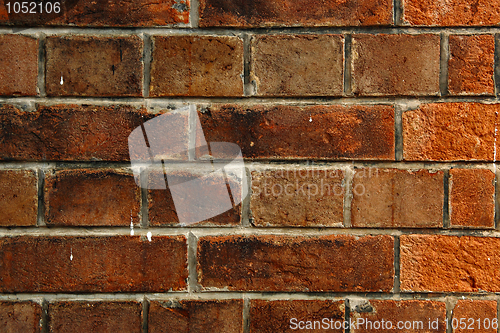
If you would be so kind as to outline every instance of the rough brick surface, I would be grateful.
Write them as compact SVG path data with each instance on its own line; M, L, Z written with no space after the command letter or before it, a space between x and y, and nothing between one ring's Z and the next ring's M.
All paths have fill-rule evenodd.
M167 96L243 96L243 42L239 37L227 36L155 36L153 40L153 51L151 67L151 76L150 95L154 97Z
M480 333L494 333L498 331L493 327L497 326L492 324L494 319L497 319L497 301L489 300L464 300L462 299L457 301L452 313L452 317L451 326L454 328L452 333L464 333L473 331ZM465 329L464 327L463 322L465 322Z
M46 41L46 91L49 96L133 96L138 97L142 96L142 87L143 65L142 61L143 51L142 39L138 36L118 37L74 36L66 37L48 37Z
M352 37L352 77L353 91L355 95L372 95L376 96L385 95L439 95L440 57L440 35L430 34L411 35L359 34Z
M264 35L252 37L252 46L251 78L256 88L257 95L262 96L326 96L331 95L338 96L343 94L343 68L344 64L343 37L339 35L323 34L325 35Z
M451 35L449 39L450 57L448 67L448 87L450 94L461 95L494 94L494 63L495 43L493 35L474 35L470 36L464 35Z
M304 107L281 105L269 106L257 105L247 106L231 104L209 106L200 110L199 115L201 123L207 142L230 142L238 144L241 148L244 157L252 158L347 159L371 159L394 160L394 107L377 105L371 106L345 106L335 105ZM199 137L196 144L201 145Z
M269 236L213 236L200 238L198 245L198 280L202 287L234 290L257 291L299 291L303 292L324 291L352 292L392 291L394 274L393 263L393 238L389 236L369 236L358 238L351 236L302 237L292 236Z
M495 191L495 175L492 171L483 169L451 169L450 174L449 186L450 196L449 198L450 202L450 225L456 227L473 227L494 228L495 203L494 201Z
M27 170L1 170L0 175L0 226L32 226L36 225L37 217L38 200L37 187L37 173Z
M500 239L496 238L464 236L459 237L453 236L429 235L404 235L400 237L401 255L401 291L464 292L474 292L483 291L496 292L500 291L500 277L497 273L500 262L500 256L498 250L500 243Z
M40 324L42 309L39 303L31 302L14 302L0 301L0 331L3 333L39 333L41 330Z
M250 206L253 217L253 224L257 226L342 226L343 222L344 183L344 174L342 170L305 168L265 170L261 172L257 171L252 171L252 194Z
M151 302L148 315L149 328L148 333L164 333L166 328L168 332L188 333L191 332L212 332L239 333L243 333L243 304L242 300L188 300L175 301L163 302Z
M251 2L240 0L235 1L229 0L201 0L200 5L200 26L205 27L219 26L250 27L279 26L364 26L389 25L393 23L392 2L387 0L349 0L341 2L330 0L324 1L312 0L274 0L268 1L260 0Z
M129 226L132 221L137 226L140 222L139 218L140 204L140 188L136 184L132 175L124 172L109 170L100 170L83 169L79 170L72 170L58 171L53 174L47 174L45 180L45 206L46 225L61 226Z
M141 332L142 326L142 307L141 303L129 301L130 302L110 302L99 301L95 302L58 302L50 303L48 308L49 322L49 333L64 333L68 332L79 333L95 332L97 328L100 333L107 333L124 332L137 333Z
M353 227L383 227L396 228L400 227L419 228L438 228L443 226L444 176L443 171L431 172L424 170L414 171L391 169L382 169L370 168L356 170L352 183L353 195L351 206L351 218Z
M38 58L38 40L30 37L19 35L0 35L0 95L32 96L37 94Z
M109 237L31 237L25 236L0 238L0 292L6 293L17 292L156 292L165 292L169 290L182 290L186 288L187 268L187 250L185 237L181 236L153 236L150 242L144 237L119 236Z

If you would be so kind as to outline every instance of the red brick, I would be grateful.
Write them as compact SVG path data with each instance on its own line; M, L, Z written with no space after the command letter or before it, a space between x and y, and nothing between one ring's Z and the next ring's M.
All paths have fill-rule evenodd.
M494 223L495 205L494 201L495 191L495 175L492 171L484 169L452 169L450 172L449 189L450 193L450 225L453 227L473 227L494 228Z
M243 304L242 300L185 300L177 301L176 300L164 302L155 301L150 303L148 320L149 324L149 333L164 333L166 328L170 332L182 333L197 332L212 332L239 333L243 333Z
M27 302L14 302L0 301L0 331L3 333L37 333L41 332L41 327L40 323L42 310L40 305L34 302L29 301Z
M120 37L74 36L58 37L60 36L47 37L46 44L46 91L48 96L131 96L138 97L142 96L143 76L143 65L142 61L143 51L142 39L138 36Z
M393 238L388 235L359 237L341 235L337 236L311 237L267 235L259 236L212 236L200 238L198 248L198 281L204 289L211 288L226 289L232 291L283 291L312 292L319 291L352 292L372 292L379 291L388 292L392 290L394 277L393 258Z
M37 221L38 194L37 185L37 175L34 171L26 170L2 170L0 173L0 226L35 226Z
M468 160L491 161L495 158L496 127L500 105L496 104L464 103L433 103L420 105L419 109L403 112L403 160L416 161L428 160L433 161L451 161Z
M243 96L243 42L239 37L229 36L154 36L153 41L153 53L151 67L151 76L150 95L154 97L169 96Z
M37 95L38 59L38 40L30 37L19 35L0 35L0 95L30 96Z
M470 1L472 0L458 0L442 2L431 0L403 0L403 6L404 10L402 19L404 23L412 25L423 26L497 26L500 22L500 3L496 1L480 0Z
M404 235L400 237L401 251L401 290L417 292L423 291L442 292L477 292L481 291L500 292L500 277L497 273L500 262L500 256L498 250L500 243L500 238L463 236L423 235Z
M344 329L334 329L337 322L337 327L343 327L345 310L345 306L343 301L326 300L275 300L271 301L265 300L250 300L250 333L262 333L289 332L294 330L307 329L307 332L324 332L325 329L329 332L344 332Z
M256 87L257 96L327 96L331 95L338 96L343 94L343 68L344 64L343 37L339 35L324 34L326 35L269 35L253 36L252 43L251 79Z
M97 327L100 333L108 333L123 332L138 333L142 332L142 307L141 303L131 301L125 302L106 302L102 301L88 302L58 302L50 303L48 308L49 320L49 333L67 333L65 332L80 333L95 332Z
M321 168L296 168L294 169L278 169L252 172L252 195L250 205L254 225L259 226L343 226L344 178L344 172L340 170Z
M457 95L461 95L494 94L494 65L495 43L493 35L475 35L469 36L451 35L449 39L450 57L448 65L448 87L450 94Z
M392 228L438 228L443 226L444 175L442 171L433 172L426 170L413 171L392 169L360 169L356 170L353 180L353 197L351 205L351 218L353 227Z
M261 0L248 2L241 0L201 0L200 5L200 27L209 27L223 26L246 27L291 26L365 26L388 25L393 24L392 2L388 0L349 0L341 2L329 0L325 1L313 0L277 0L265 1Z
M255 105L217 104L200 109L199 116L207 142L231 142L240 145L244 158L327 159L394 160L394 107L381 105L365 106L321 105L304 107L284 105ZM200 138L197 138L197 147L202 145Z
M65 170L46 175L45 186L46 224L52 226L129 226L132 221L137 226L140 222L139 216L140 208L140 187L136 185L132 175L124 172L109 170L78 169L80 170Z
M440 66L440 36L433 34L407 35L401 34L395 35L378 34L374 35L364 34L353 35L352 44L352 77L353 91L355 95L371 95L375 96L392 95L410 95L414 96L429 95L437 95L441 92L439 86Z
M356 323L355 328L350 331L354 333L369 332L427 332L446 333L446 306L444 302L415 300L402 301L384 300L370 300L366 302L358 304L352 309L350 317L351 321Z
M495 333L498 331L494 327L498 326L493 324L493 320L497 318L497 301L489 300L458 300L452 312L452 319L450 323L454 333L463 333L472 331L480 333ZM465 327L464 329L463 322L465 322ZM488 326L488 329L484 328Z
M19 292L163 292L170 290L185 290L187 275L187 249L185 236L153 236L150 242L145 237L131 236L97 237L38 237L20 236L18 237L4 237L0 239L0 292L6 293Z

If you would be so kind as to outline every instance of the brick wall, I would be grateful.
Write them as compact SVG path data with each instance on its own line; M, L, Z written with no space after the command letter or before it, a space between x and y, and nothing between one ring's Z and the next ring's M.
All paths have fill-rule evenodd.
M500 277L500 226L498 222L497 181L500 69L500 5L498 1L364 0L262 0L62 1L59 13L22 14L21 2L0 0L0 332L244 332L332 331L339 332L498 332ZM154 139L162 149L160 154L179 182L197 177L188 164L212 152L201 149L202 142L229 142L239 145L246 166L245 181L230 178L236 204L225 212L186 226L176 208L172 185L162 189L152 185L160 179L153 169L133 174L128 136L147 122L161 116L169 126ZM217 181L208 179L207 192L185 192L183 199L218 198ZM48 11L48 0L33 8Z

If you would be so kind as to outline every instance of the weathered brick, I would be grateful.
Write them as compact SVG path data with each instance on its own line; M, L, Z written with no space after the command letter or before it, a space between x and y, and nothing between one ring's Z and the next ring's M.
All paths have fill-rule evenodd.
M438 95L440 91L439 87L440 65L440 36L434 34L406 35L402 34L396 35L378 34L374 35L368 34L358 34L353 36L352 43L352 77L353 91L355 95L371 95L375 96L388 95L411 95L415 96L426 95Z
M321 168L296 168L294 169L278 169L252 172L252 193L250 205L254 225L259 226L343 226L344 178L344 172L340 170Z
M401 255L400 263L401 279L401 290L417 292L423 291L442 292L477 292L481 291L500 292L500 277L497 273L500 262L500 256L498 250L500 243L500 238L463 236L423 235L404 235L400 237Z
M1 170L0 175L0 226L35 226L37 221L38 196L37 183L37 175L34 171L24 170Z
M138 97L142 96L143 78L143 64L141 60L143 55L143 45L142 40L139 36L117 37L73 36L58 37L60 36L47 37L46 44L46 91L49 96L133 96Z
M79 333L95 332L97 327L100 333L108 333L123 332L138 333L142 332L142 307L141 303L132 301L112 302L97 301L89 302L63 302L57 302L49 303L48 309L49 329L49 333L64 333L68 332Z
M239 37L229 36L154 36L153 41L153 53L151 67L151 76L150 95L154 97L169 96L243 96L243 42Z
M32 96L37 94L38 61L38 40L30 37L19 35L0 35L0 95L17 96Z
M39 333L41 330L41 317L42 309L40 304L31 301L23 302L0 301L0 332L5 333Z
M367 106L355 106L327 105L303 107L284 105L254 105L218 104L199 109L199 117L207 142L230 142L238 144L242 151L244 157L250 158L321 159L331 159L394 160L394 107L379 105ZM202 146L201 137L197 137L197 146Z
M325 330L329 332L344 332L343 328L345 309L345 305L343 301L326 300L272 300L250 300L250 333L263 333L286 332L305 329L309 332L321 332Z
M109 170L78 169L80 170L65 170L46 175L45 186L46 224L52 226L128 226L132 222L137 225L140 223L139 215L140 209L140 187L136 185L133 175L124 172Z
M497 332L496 325L493 324L493 320L497 318L497 301L489 300L458 300L452 312L452 319L450 325L453 329L453 333L462 333L474 331L474 332L485 333L493 333ZM462 323L465 322L465 329Z
M183 300L179 301L173 300L172 301L162 302L155 301L150 303L148 319L149 333L164 333L166 328L170 332L186 333L191 332L212 332L239 333L243 333L243 304L242 300Z
M289 26L363 26L389 25L393 23L392 2L388 0L349 0L341 2L330 0L323 1L315 0L273 0L269 1L259 0L250 2L241 0L234 1L230 0L201 0L200 5L200 27L207 27L223 26L246 27Z
M353 227L426 228L438 228L443 226L444 180L444 173L440 171L433 172L426 170L411 171L407 170L369 168L356 170L352 183L353 195L351 206L351 218Z
M493 35L474 35L470 36L462 35L451 35L449 39L450 57L448 65L448 87L450 94L457 95L461 95L494 94L494 63L495 43Z
M257 96L327 96L331 95L338 96L343 94L343 62L344 58L343 43L343 37L339 35L324 34L326 35L269 35L253 36L252 43L251 78L256 88Z
M212 236L200 238L198 245L198 281L203 288L212 288L247 291L299 291L303 292L326 291L349 292L391 291L393 287L394 272L393 263L393 238L387 235L358 237L342 235L338 236L312 237L267 235L261 236L232 236Z
M495 205L494 201L495 191L495 175L492 171L484 169L451 169L450 174L449 186L450 196L449 198L450 202L450 225L454 227L473 227L494 228Z
M153 236L150 242L144 237L121 236L105 237L67 237L61 236L41 237L18 236L20 237L4 237L0 239L0 292L6 293L17 292L165 292L169 290L186 290L187 268L187 249L185 236Z
M419 109L403 112L403 160L416 161L428 160L435 161L476 160L492 161L495 157L495 129L498 119L499 104L461 103L432 103L420 105Z

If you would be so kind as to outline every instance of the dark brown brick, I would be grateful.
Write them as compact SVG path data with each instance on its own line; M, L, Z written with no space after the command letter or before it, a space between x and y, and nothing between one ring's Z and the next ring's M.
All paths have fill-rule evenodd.
M170 332L183 333L200 332L198 333L207 332L243 333L243 304L242 300L183 300L179 301L173 300L172 301L160 302L155 301L150 303L148 320L149 324L149 333L164 333L166 328Z
M349 0L341 2L330 0L323 1L315 0L272 0L268 1L260 0L255 1L231 0L201 0L200 5L200 27L207 27L223 26L246 27L291 26L363 26L389 25L393 23L392 2L387 0Z
M0 292L6 293L19 292L109 292L165 292L169 290L185 290L187 275L187 249L185 236L154 236L150 242L145 237L131 236L97 237L38 237L20 236L18 237L4 237L0 239Z
M392 228L438 228L443 226L444 180L444 173L440 171L433 172L426 170L410 171L406 170L369 168L356 170L352 183L353 195L351 206L351 218L353 227Z
M367 106L355 106L327 105L304 107L281 105L253 105L249 106L230 104L225 105L212 105L200 110L199 115L205 138L207 142L229 142L236 143L241 149L244 157L250 158L321 159L331 159L394 160L394 107L381 105ZM198 136L196 146L202 146L202 140Z
M154 97L167 96L243 96L243 42L239 37L229 36L154 36L153 58L151 65L151 76L150 95Z
M2 170L0 173L0 226L35 226L37 221L38 194L37 185L37 175L34 171L26 170Z
M0 35L0 95L31 96L38 94L37 86L38 68L38 40L30 37L19 35Z
M47 37L46 44L46 91L49 96L133 96L138 97L142 96L142 86L143 64L141 60L143 55L142 39L137 36L117 37L76 36L58 37Z
M37 303L29 301L27 302L18 302L0 301L0 332L5 333L37 333L41 332L41 316L42 310L41 306Z
M473 331L480 333L497 333L496 325L492 323L497 317L497 301L491 300L471 300L461 299L463 300L458 300L452 312L452 319L450 325L453 329L453 333L464 333ZM463 323L463 322L465 322L465 329Z
M394 277L393 258L394 253L393 249L394 241L392 237L386 235L378 236L355 237L346 235L317 237L285 236L270 235L258 236L232 236L211 236L200 238L198 245L198 281L203 288L214 288L238 291L297 291L304 292L325 291L348 292L371 292L379 291L388 292L392 290Z
M343 36L326 34L324 35L264 35L252 37L252 49L251 78L256 88L257 95L262 96L327 96L331 95L338 96L343 94L343 69L344 63Z
M117 332L138 333L142 332L142 307L141 303L131 301L125 302L112 302L97 301L93 302L58 302L50 303L48 308L49 322L49 333L64 333L68 332L77 333L83 333L94 332L97 330L101 333L113 333Z
M440 65L440 35L429 34L413 35L359 34L353 36L352 43L353 58L352 63L352 81L354 94L379 96L384 95L410 95L414 96L427 95L438 95L440 91L439 87Z

